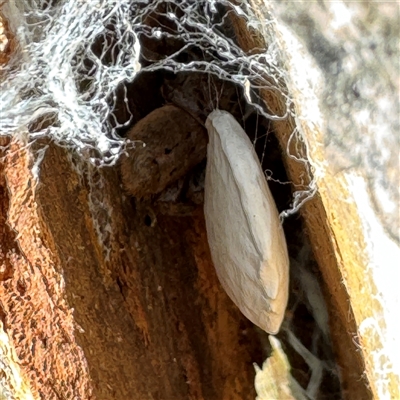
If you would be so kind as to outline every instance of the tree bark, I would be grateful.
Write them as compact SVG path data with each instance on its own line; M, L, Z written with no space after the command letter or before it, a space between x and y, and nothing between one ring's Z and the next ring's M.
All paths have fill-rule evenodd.
M254 399L254 362L260 362L263 356L256 330L240 313L220 287L210 260L202 210L197 210L191 217L173 217L158 215L149 207L137 205L122 192L118 169L92 170L84 177L74 169L70 156L65 150L50 144L41 165L40 182L37 186L30 170L32 159L28 150L13 141L3 164L2 205L3 231L1 247L7 266L3 274L0 296L3 310L3 323L9 336L13 338L24 376L28 377L34 395L44 399L129 399Z

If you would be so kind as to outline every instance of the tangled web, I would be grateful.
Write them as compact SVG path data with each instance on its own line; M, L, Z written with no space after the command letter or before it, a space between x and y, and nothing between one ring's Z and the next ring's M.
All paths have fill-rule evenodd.
M0 97L2 106L1 135L12 135L30 128L29 138L34 139L46 135L63 145L85 153L89 149L96 150L90 153L104 165L113 165L123 149L123 141L116 132L123 125L129 126L129 120L120 124L114 114L117 87L134 80L138 72L146 70L167 69L173 72L194 71L212 74L224 80L233 82L242 87L247 99L261 114L270 119L285 119L291 108L291 100L286 95L286 115L274 115L260 105L256 90L262 88L281 91L281 82L284 75L279 65L279 52L270 29L272 18L261 27L252 10L246 3L236 5L228 1L182 1L108 0L70 1L31 0L11 2L4 7L4 12L14 29L18 46L13 58L7 66L2 68L2 79L0 85ZM251 55L246 54L233 40L225 36L220 28L227 16L226 9L244 18L249 27L256 25L268 38L269 47ZM140 65L141 37L160 39L173 36L183 44L176 52L145 66ZM180 60L180 55L189 48L195 48L204 53L204 60L185 62ZM175 33L168 26L152 28L150 24L155 12L175 26Z
M257 112L270 120L285 120L293 110L291 99L283 89L285 74L273 27L274 19L267 9L265 13L268 19L261 25L252 8L245 2L216 1L166 0L88 0L32 0L24 1L14 0L2 7L15 35L17 47L11 60L1 71L0 100L2 110L0 135L23 135L29 143L40 137L48 137L60 145L72 149L99 166L115 164L126 144L119 134L120 128L129 127L132 122L125 85L133 81L139 72L162 69L176 72L199 72L213 75L224 81L229 81L242 88L246 100ZM221 29L229 13L235 13L245 21L249 29L254 28L263 34L268 47L247 54ZM174 40L182 44L174 52L159 59L143 61L140 42L147 40ZM286 111L279 116L267 109L258 94L261 89L279 92L286 103ZM314 192L314 180L306 189L295 192L292 209L282 215L296 211ZM121 100L116 94L122 88L124 101L129 117L120 123L115 112ZM181 55L193 50L204 57L188 60ZM165 25L151 26L156 14L159 21L165 21ZM305 158L300 160L309 167Z

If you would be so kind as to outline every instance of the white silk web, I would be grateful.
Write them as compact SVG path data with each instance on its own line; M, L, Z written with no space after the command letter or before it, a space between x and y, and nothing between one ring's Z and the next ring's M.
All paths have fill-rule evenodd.
M49 137L59 144L74 149L97 165L113 165L124 150L124 141L118 134L118 129L129 126L130 118L120 123L115 114L118 88L123 88L125 105L128 103L125 84L133 81L139 72L166 69L173 72L191 71L208 73L241 86L248 102L262 115L272 120L284 120L293 111L292 102L282 89L285 75L273 25L275 19L266 11L268 18L262 26L249 5L245 2L216 1L164 0L153 1L107 0L74 1L60 0L36 0L25 1L13 0L2 8L13 30L17 48L10 63L2 69L2 76L8 78L0 80L0 100L2 111L0 135L24 135L28 142L43 136ZM230 38L225 35L221 27L227 17L227 10L244 18L249 28L254 27L264 35L268 47L248 55ZM142 66L140 62L141 50L140 37L154 38L161 41L165 38L174 38L182 44L177 51L158 60L150 60ZM276 115L265 108L257 93L261 89L280 92L286 103L286 111L281 115ZM314 180L309 187L294 194L292 210L285 214L297 211L300 205L314 193ZM193 48L203 53L203 59L187 62L180 61L180 55ZM155 14L165 22L166 26L151 27ZM174 25L174 31L168 28L169 23Z

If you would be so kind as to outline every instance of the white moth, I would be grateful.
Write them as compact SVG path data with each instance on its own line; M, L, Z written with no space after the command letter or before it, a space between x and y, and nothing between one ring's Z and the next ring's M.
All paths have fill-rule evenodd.
M245 316L255 324L272 335L278 332L283 319L288 297L288 285L289 263L286 242L275 204L251 141L233 116L227 112L215 110L208 117L206 122L209 138L205 184L205 202L204 206L207 235L213 262L223 288Z

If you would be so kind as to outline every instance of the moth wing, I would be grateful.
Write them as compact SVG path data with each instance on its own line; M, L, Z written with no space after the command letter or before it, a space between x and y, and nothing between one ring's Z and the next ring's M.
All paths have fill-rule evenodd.
M223 150L219 134L215 131L213 127L209 127L210 142L208 148L205 187L205 215L210 247L214 258L217 254L221 259L219 269L226 269L226 276L238 275L232 276L232 280L241 280L240 273L250 276L254 280L258 279L257 269L253 267L260 262L259 254L255 248L245 214L241 204L240 194L237 186L228 160ZM239 271L235 272L235 268L224 268L229 264L235 265Z
M220 138L222 149L230 166L247 224L248 231L259 258L259 265L253 265L257 270L258 276L268 298L273 299L277 298L280 290L287 290L288 271L288 259L285 238L280 224L277 210L253 146L250 140L237 121L227 112L216 110L209 117Z
M272 334L277 333L284 317L288 294L288 261L286 245L276 208L252 145L247 136L229 113L216 110L210 114L206 124L210 139L208 147L205 186L205 200L204 205L207 234L213 261L220 281L225 290L246 317L261 328ZM269 221L275 221L271 231L267 231ZM260 195L260 188L267 191ZM252 179L255 174L260 181ZM259 210L259 203L264 210ZM263 196L266 203L266 208L263 202ZM255 198L256 203L252 203Z

